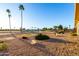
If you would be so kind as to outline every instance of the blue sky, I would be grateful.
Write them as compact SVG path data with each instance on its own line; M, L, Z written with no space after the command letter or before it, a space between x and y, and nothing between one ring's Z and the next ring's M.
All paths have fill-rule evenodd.
M60 24L67 27L68 27L70 24L73 29L74 25L74 4L72 3L25 3L23 4L25 9L23 12L23 27L26 28L30 28L34 27L38 28L49 27L53 27L55 25L60 25ZM11 11L11 16L12 14L11 20L11 24L13 29L15 27L16 28L20 28L20 22L21 24L20 20L21 22L20 17L20 12L18 8L18 6L21 4L15 3L9 3L11 4L8 3L6 4L0 4L0 27L7 28L9 28L8 23L8 17L6 11L6 9L10 9Z

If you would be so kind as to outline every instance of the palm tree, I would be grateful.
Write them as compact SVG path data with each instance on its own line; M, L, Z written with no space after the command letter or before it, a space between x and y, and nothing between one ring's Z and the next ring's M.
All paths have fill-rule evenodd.
M23 20L23 10L25 9L23 5L21 5L23 4L19 5L19 9L21 12L21 32L22 32Z
M8 9L5 11L8 13L9 21L10 33L11 31L11 19L10 21L11 13L10 15L11 11Z

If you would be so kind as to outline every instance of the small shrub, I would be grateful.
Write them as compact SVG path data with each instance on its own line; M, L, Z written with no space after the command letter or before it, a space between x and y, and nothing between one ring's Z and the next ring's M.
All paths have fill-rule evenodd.
M38 34L35 38L38 40L45 40L49 39L49 36L41 34Z
M28 39L28 38L23 36L22 39Z
M6 49L8 48L7 45L5 43L0 43L0 51L8 50Z
M0 41L0 43L4 43L4 41Z
M57 32L60 34L64 34L64 30L61 30Z
M72 36L77 36L77 33L71 33Z

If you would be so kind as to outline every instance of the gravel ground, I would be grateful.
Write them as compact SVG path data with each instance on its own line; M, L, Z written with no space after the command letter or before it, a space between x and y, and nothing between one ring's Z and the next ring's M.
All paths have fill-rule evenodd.
M55 34L51 33L42 33L45 34L51 37L51 39L44 41L36 41L39 42L33 45L27 42L27 40L19 39L17 39L10 37L7 38L11 40L6 40L5 42L8 46L8 52L7 53L11 56L52 56L50 55L55 56L79 56L79 42L78 38L79 36L75 37L68 35L70 34L66 34L59 36L55 36ZM34 39L34 37L31 37L31 39Z
M46 54L46 52L42 50L39 49L41 48L38 48L26 42L21 40L16 39L14 40L7 41L8 44L7 44L9 48L9 54L12 56L35 56L38 55L36 56L40 55L38 56L47 55L49 54Z

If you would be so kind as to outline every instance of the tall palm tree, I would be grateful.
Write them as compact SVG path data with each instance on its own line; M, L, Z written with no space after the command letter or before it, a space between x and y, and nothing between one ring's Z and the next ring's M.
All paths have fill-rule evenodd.
M21 12L21 32L22 32L23 20L23 13L24 9L25 9L23 5L21 5L23 4L19 5L19 9Z
M5 11L8 13L9 21L10 33L11 31L11 20L10 19L11 15L11 11L8 9Z

